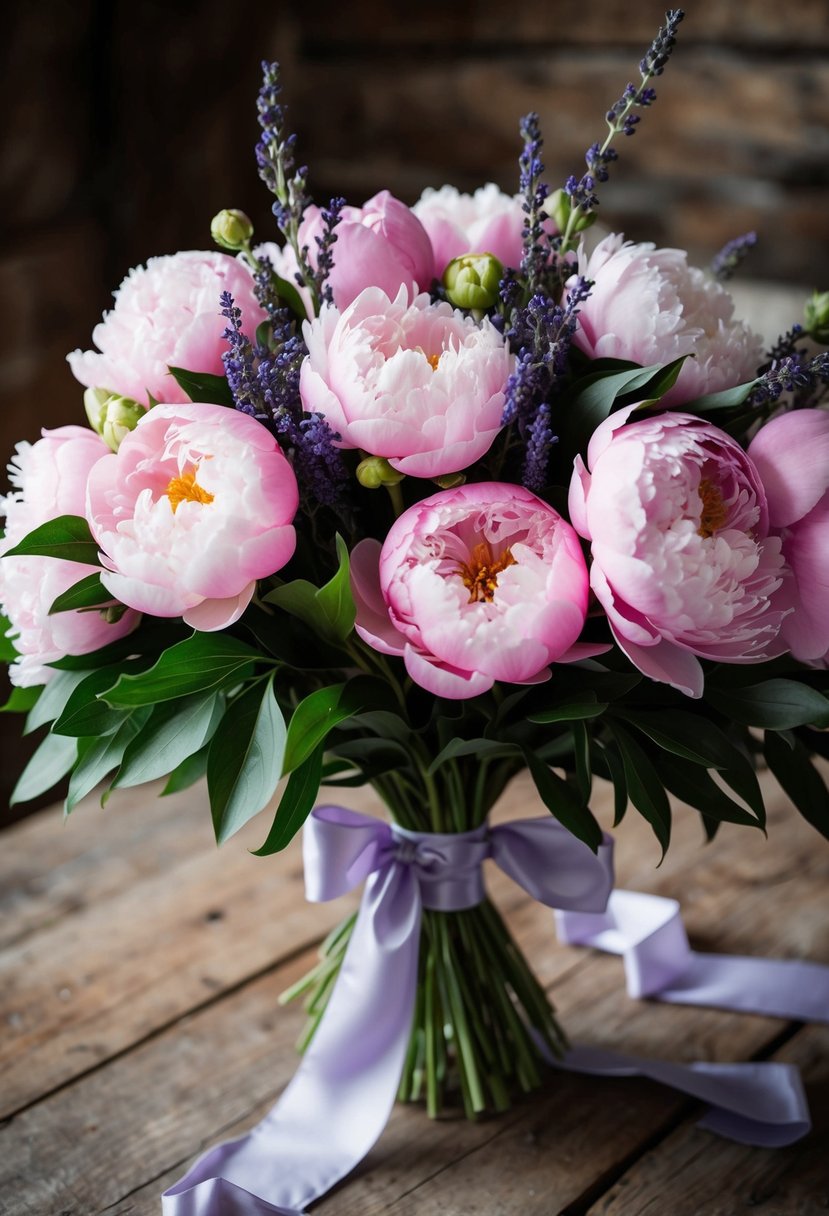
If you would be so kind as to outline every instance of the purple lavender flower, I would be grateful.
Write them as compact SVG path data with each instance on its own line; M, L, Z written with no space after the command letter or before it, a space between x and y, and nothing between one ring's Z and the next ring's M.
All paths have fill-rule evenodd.
M717 281L724 282L731 278L751 250L757 243L757 235L755 231L750 231L729 241L713 258L710 265L710 272Z
M542 402L537 409L535 417L529 427L524 465L522 475L523 486L535 493L540 493L545 487L551 449L558 440L552 429L550 422L551 408L547 402Z
M241 310L236 306L230 291L223 291L220 297L221 313L230 323L223 333L229 349L221 355L229 387L237 409L261 420L263 409L254 362L254 353L250 342L241 329Z
M333 247L337 239L336 228L340 220L342 210L347 201L341 197L331 198L328 208L322 208L321 215L323 231L322 236L316 238L318 248L317 267L315 277L320 300L324 303L333 303L333 295L327 280L334 264Z
M537 113L530 113L521 120L520 129L524 144L519 160L520 172L519 188L524 197L522 206L525 213L523 232L523 250L521 268L527 291L531 294L539 289L548 260L549 246L543 226L544 215L543 205L548 193L548 187L543 181L544 166L540 156L543 143Z

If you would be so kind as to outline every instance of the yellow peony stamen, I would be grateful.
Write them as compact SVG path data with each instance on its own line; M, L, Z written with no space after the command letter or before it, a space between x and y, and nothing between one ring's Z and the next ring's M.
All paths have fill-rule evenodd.
M197 469L192 469L185 472L180 476L172 478L168 484L165 492L169 500L174 513L183 501L197 502L205 505L214 502L214 495L205 489L196 482Z
M497 577L504 569L517 563L508 546L498 558L494 557L488 542L484 541L476 545L472 551L470 562L459 565L457 572L470 593L468 603L475 603L483 601L491 602L497 588Z
M702 506L698 534L704 538L709 538L727 522L728 510L725 504L719 487L706 479L701 479L698 490Z
M441 357L441 352L429 355L426 356L427 360L433 371L436 371Z

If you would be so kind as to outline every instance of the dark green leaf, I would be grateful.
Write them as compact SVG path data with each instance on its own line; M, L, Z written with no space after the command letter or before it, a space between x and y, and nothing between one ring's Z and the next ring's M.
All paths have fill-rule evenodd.
M108 774L118 767L127 746L140 731L150 714L150 707L141 707L128 716L115 733L98 738L76 740L78 747L78 761L72 773L64 811L69 814L78 802L88 795Z
M666 365L656 364L642 368L632 368L620 371L601 371L585 377L574 386L574 395L568 403L567 418L564 428L567 443L583 451L596 428L610 415L617 400L621 398L651 400L665 392L678 375L684 358Z
M34 707L42 691L41 685L23 687L17 686L13 687L8 701L0 708L0 712L7 713L11 712L22 713L29 713Z
M19 656L12 640L8 635L12 628L11 624L7 617L0 614L0 661L10 664Z
M57 719L62 712L72 693L85 678L88 673L84 671L74 672L58 671L46 684L38 700L28 715L23 733L28 734L42 726Z
M429 774L433 774L441 765L450 760L465 756L474 756L479 760L501 758L515 753L519 750L514 744L498 742L486 739L465 740L457 737L451 740L438 754L431 763L428 770Z
M169 366L168 370L178 384L188 396L191 401L199 403L209 403L233 407L234 401L226 377L204 372L194 372L179 367Z
M161 796L172 795L190 787L206 775L209 745L205 745L197 752L186 758L170 775L166 784L161 792Z
M355 714L362 708L358 689L356 697L348 683L341 683L320 689L306 697L295 709L289 722L283 772L287 774L300 766L338 723ZM356 680L351 682L351 686L359 684Z
M273 675L268 680L258 682L229 706L213 737L208 754L207 779L211 810L217 843L222 844L268 804L275 791L281 775L286 735L285 724L273 690Z
M814 725L822 728L829 726L829 699L808 684L793 680L774 678L750 686L723 688L706 685L706 700L727 717L744 724L774 730L783 730L805 725Z
M103 668L87 673L70 695L59 717L52 727L53 733L79 737L90 737L108 734L118 729L124 720L125 710L112 708L98 696L107 691L127 672L141 671L147 664L147 660L138 660L126 664Z
M694 762L665 752L655 755L653 762L663 783L677 798L698 810L706 817L718 822L723 821L762 828L762 821L732 799L712 778L707 771Z
M307 319L307 311L300 295L295 285L272 272L271 277L278 295L285 305L291 310L298 321L302 322Z
M259 849L251 851L257 856L266 856L280 851L288 845L303 825L312 809L320 787L324 747L321 743L290 776L276 812L272 826L264 843Z
M582 701L564 702L548 709L535 712L529 714L527 720L537 724L547 724L563 721L569 721L594 718L602 714L608 707L608 703L597 701L594 694L584 696Z
M142 732L131 742L125 753L112 788L131 787L173 773L187 758L200 750L208 740L208 733L216 718L215 711L219 695L214 692L173 701L162 702L154 708Z
M530 749L522 749L527 765L540 797L546 806L565 828L596 852L602 840L602 831L588 807L583 803L575 791L551 769Z
M725 733L702 715L681 710L663 709L651 711L643 710L631 710L626 708L616 711L621 718L649 737L659 747L705 767L724 768L731 766L740 755Z
M191 637L172 646L163 653L153 667L139 675L125 675L106 694L106 703L116 708L147 705L220 688L251 674L253 665L260 657L259 652L225 633L195 632Z
M48 734L37 748L17 782L10 798L10 806L33 799L48 791L71 769L77 757L78 749L77 740L65 737Z
M671 809L663 784L655 768L645 752L627 731L614 721L608 724L619 748L624 768L625 780L630 800L651 825L662 848L663 858L670 841L671 819Z
M339 534L336 539L339 564L337 572L331 580L320 588L304 579L295 580L276 588L264 597L265 602L274 604L306 623L317 635L330 642L341 643L352 633L356 611L350 585L348 550Z
M584 803L588 804L591 796L592 788L592 770L590 762L590 736L588 730L583 721L574 721L571 727L573 740L575 763L575 776L578 789Z
M95 566L100 566L98 543L93 538L86 520L81 516L64 515L43 524L33 530L16 545L7 551L5 556L48 556Z
M52 604L49 610L50 615L66 611L83 609L113 603L113 595L102 585L99 574L93 573L84 578L57 597Z
M829 791L822 776L812 763L806 749L798 738L792 750L773 730L765 733L764 752L769 767L781 787L803 816L820 834L829 839Z
M704 395L689 402L683 406L683 410L696 415L703 415L713 412L730 409L741 405L746 401L758 383L757 379L716 393Z

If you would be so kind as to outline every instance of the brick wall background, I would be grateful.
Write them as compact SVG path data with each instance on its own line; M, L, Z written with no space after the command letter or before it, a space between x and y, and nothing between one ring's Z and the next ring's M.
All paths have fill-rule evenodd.
M64 361L67 350L89 345L90 331L128 267L154 254L209 246L209 219L221 206L240 206L251 213L263 238L271 234L268 198L256 176L253 158L258 61L264 56L284 63L285 94L318 200L340 192L356 203L383 186L411 203L427 183L472 189L487 180L514 189L518 116L534 108L541 115L551 182L581 171L584 148L604 133L604 111L620 94L663 16L661 3L614 0L451 0L334 2L185 0L43 0L16 8L0 49L0 98L4 117L0 163L0 285L4 346L0 387L0 448L6 454L18 438L35 439L40 427L80 420L80 395ZM623 152L603 193L602 219L632 236L687 247L702 264L730 237L754 227L761 239L745 274L823 288L829 284L829 0L689 0L678 51L658 85L659 99ZM0 721L0 795L3 805L25 757L16 719Z

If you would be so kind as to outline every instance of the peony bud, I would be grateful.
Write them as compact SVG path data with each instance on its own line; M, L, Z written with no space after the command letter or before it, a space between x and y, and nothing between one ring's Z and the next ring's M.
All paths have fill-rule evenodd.
M829 291L821 292L815 291L811 298L807 301L804 311L805 326L810 336L816 341L822 344L829 344Z
M106 404L113 395L109 389L89 387L85 391L83 397L85 411L90 425L97 434L101 435Z
M225 250L236 252L247 247L253 235L254 230L252 222L243 211L235 209L224 209L215 215L211 223L211 236L215 243Z
M111 395L105 403L100 419L101 424L99 433L113 452L117 452L121 443L128 433L134 429L139 421L147 412L140 404L129 398Z
M367 489L377 489L383 486L391 486L396 485L403 480L405 475L393 469L388 460L383 457L369 456L362 460L357 467L356 474L358 482Z
M457 307L468 309L485 309L493 306L498 299L499 285L504 273L504 266L494 255L487 253L469 253L453 259L446 268L443 275L443 281L448 301Z
M567 230L570 219L572 207L569 195L562 189L557 189L548 196L542 205L542 209L552 218L559 232L563 233ZM571 228L571 234L583 231L590 227L597 219L597 212L580 213Z

